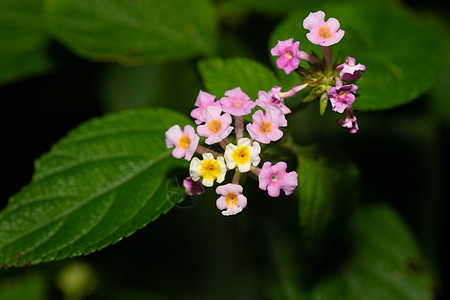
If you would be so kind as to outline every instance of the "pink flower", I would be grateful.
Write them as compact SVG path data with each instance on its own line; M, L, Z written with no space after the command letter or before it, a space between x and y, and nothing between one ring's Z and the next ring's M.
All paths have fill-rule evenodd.
M232 121L231 117L227 112L221 116L222 108L217 106L209 106L204 109L202 116L202 118L206 123L203 125L199 125L197 129L199 135L208 138L204 141L210 145L221 141L229 135L234 128L230 125Z
M338 65L336 68L340 73L340 77L344 80L350 82L354 81L360 78L361 76L361 72L365 72L366 71L366 67L360 63L356 65L356 61L355 58L348 56L343 64Z
M346 118L344 119L338 119L336 122L336 124L346 129L349 133L354 134L359 130L359 128L356 120L358 119L354 116L353 111L351 106L349 106L346 111Z
M293 43L293 38L283 41L279 41L275 47L271 49L271 56L280 56L276 62L278 69L284 69L285 73L288 74L294 70L298 68L300 61L300 53L299 48L300 42Z
M303 27L311 32L306 34L309 41L314 44L322 46L329 46L337 43L341 40L345 33L343 30L339 29L340 25L339 21L334 18L329 18L327 22L324 21L325 13L320 11L314 13L310 13L307 18L303 21Z
M284 162L279 162L273 166L270 162L265 162L258 176L259 180L259 188L263 190L267 190L269 195L272 197L278 197L280 194L280 188L284 191L286 195L290 195L297 186L298 184L298 176L296 172L292 171L288 173L286 172L287 164Z
M189 161L192 157L198 145L199 141L199 137L192 126L188 125L184 126L184 131L181 131L180 125L174 125L165 133L166 143L167 148L176 147L171 154L176 158L184 158Z
M196 101L195 106L199 107L191 111L191 117L195 119L195 123L198 125L204 122L203 117L202 119L202 114L205 108L209 106L220 106L220 102L214 102L215 96L208 93L200 90Z
M358 89L357 85L352 84L348 85L343 85L341 80L338 77L336 80L336 86L330 89L327 93L328 96L330 96L330 101L332 105L332 109L337 112L343 113L346 108L351 105L355 100L355 96L351 93L355 93Z
M216 201L216 205L219 210L223 210L222 213L224 216L234 215L242 211L242 209L246 207L247 203L247 198L242 194L243 190L242 186L237 184L228 184L216 187L216 193L222 196Z
M287 121L285 117L282 112L278 109L273 107L267 107L265 116L261 110L256 111L252 116L253 122L252 124L247 124L247 130L252 138L257 141L266 144L270 143L270 141L277 141L283 136L283 132L279 128L280 126L284 127L287 126Z
M199 195L204 193L205 192L202 184L202 179L201 177L198 181L194 181L191 177L186 177L183 181L183 185L185 188L186 193L191 196L195 195Z
M259 91L258 95L258 99L255 101L257 105L265 109L269 107L274 107L278 109L284 114L288 114L292 111L284 104L284 98L280 97L279 93L281 92L281 87L275 86L268 92L263 91Z
M225 97L220 98L220 103L224 112L228 113L235 116L241 116L250 114L252 109L256 106L255 102L250 100L249 96L242 91L240 87L236 88L225 92Z

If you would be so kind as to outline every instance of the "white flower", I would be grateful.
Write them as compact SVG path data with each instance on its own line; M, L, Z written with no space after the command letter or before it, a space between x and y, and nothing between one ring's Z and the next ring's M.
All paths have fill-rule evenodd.
M201 160L196 157L193 158L190 165L190 170L189 170L191 178L195 181L198 181L202 176L202 184L207 187L211 187L216 179L218 183L224 182L226 171L226 167L223 156L221 156L216 159L214 157L211 153L203 153L203 160Z
M260 159L259 155L261 150L259 143L255 141L251 146L251 140L247 138L240 138L238 142L237 146L230 143L226 147L224 156L229 169L233 169L237 167L241 173L247 172L251 169L251 165L256 166L260 163Z

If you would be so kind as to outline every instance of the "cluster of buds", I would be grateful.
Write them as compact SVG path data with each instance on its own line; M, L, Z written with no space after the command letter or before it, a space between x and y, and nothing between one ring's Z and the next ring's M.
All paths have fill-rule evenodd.
M247 204L247 199L243 194L243 188L240 184L244 174L248 172L253 173L258 179L260 188L267 191L271 197L278 197L282 189L286 195L292 194L298 183L296 171L286 172L287 164L281 161L273 165L267 161L260 167L261 144L265 145L280 140L283 134L279 127L287 127L287 121L285 116L290 110L279 95L281 87L273 87L270 92L260 91L257 98L254 102L242 91L240 86L226 92L224 97L217 101L215 96L203 91L200 92L195 103L196 108L190 113L197 125L197 131L191 125L186 125L183 130L177 125L172 126L165 134L167 148L174 148L172 153L175 158L184 158L190 162L189 172L190 176L182 182L188 195L198 195L204 192L204 187L212 187L216 181L220 185L225 179L227 171L234 170L233 182L216 187L216 193L220 195L216 202L217 209L222 210L223 215L233 215L239 213ZM245 125L244 116L252 115L252 122ZM202 139L208 146L199 145ZM220 145L221 150L216 150L220 147L211 148L216 144ZM193 157L196 152L201 158ZM264 110L256 110L257 105ZM252 114L254 107L256 111Z
M289 97L293 96L301 90L307 87L311 87L311 91L309 95L302 100L306 103L320 97L321 114L324 113L329 100L333 110L339 113L346 113L346 117L342 119L338 119L336 123L340 126L345 128L350 133L355 133L359 130L355 115L354 117L352 106L355 100L355 94L358 89L356 85L350 83L357 80L361 77L361 73L366 71L366 67L360 63L356 64L355 58L348 56L343 64L333 65L331 50L330 46L339 42L345 34L344 30L340 29L340 24L338 20L334 18L329 18L325 23L325 12L319 11L314 13L310 13L303 21L303 27L310 32L306 34L307 39L312 43L320 46L325 60L322 60L316 56L299 50L300 42L294 42L293 38L283 41L278 41L277 45L271 50L271 55L280 57L276 60L277 67L284 70L287 75L293 71L297 72L305 83L295 87L289 91L284 93L279 93L283 97ZM309 64L310 68L306 69L299 66L302 59Z

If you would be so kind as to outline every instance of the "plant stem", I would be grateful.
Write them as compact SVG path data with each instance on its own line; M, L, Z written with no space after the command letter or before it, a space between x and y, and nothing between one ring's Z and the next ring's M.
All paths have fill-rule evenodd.
M332 57L331 48L328 46L321 46L321 49L325 59L326 63L326 74L327 76L331 76L332 72Z

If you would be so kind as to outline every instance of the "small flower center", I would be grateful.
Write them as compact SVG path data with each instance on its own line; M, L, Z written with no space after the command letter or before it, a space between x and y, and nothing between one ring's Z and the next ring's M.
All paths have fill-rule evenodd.
M285 54L285 58L289 59L289 60L293 58L293 53L291 51L287 51Z
M189 137L187 135L183 135L179 140L178 148L179 147L185 149L187 149L189 146L191 141Z
M339 100L343 102L346 102L347 98L347 96L348 96L346 91L340 91L338 94Z
M259 129L261 133L265 134L271 131L272 131L272 124L269 122L265 121L264 120L261 124Z
M243 165L247 163L249 159L249 148L245 146L240 146L233 152L232 157L234 161L238 164Z
M277 174L273 174L272 176L271 174L271 179L274 183L275 182L278 180L278 175Z
M208 129L212 132L214 133L218 133L222 128L222 121L221 123L220 119L216 119L211 121L207 124Z
M327 25L324 26L319 29L319 36L322 38L326 39L331 37L331 35L329 29Z
M233 193L231 192L225 195L225 201L228 206L235 206L237 202L237 196Z
M220 167L217 161L215 160L206 160L202 162L200 173L203 178L207 180L215 179L219 176L220 172Z
M235 108L238 108L242 107L243 104L242 99L236 98L235 97L233 104Z

